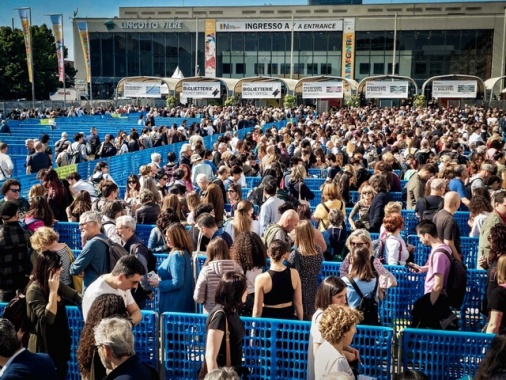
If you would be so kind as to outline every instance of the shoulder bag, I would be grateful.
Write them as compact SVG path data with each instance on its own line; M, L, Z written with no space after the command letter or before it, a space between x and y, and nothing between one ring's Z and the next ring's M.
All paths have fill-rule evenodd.
M221 312L225 314L226 328L225 328L226 350L226 367L231 367L231 361L230 338L230 334L228 324L228 319L226 314L224 310L219 310L217 311L216 311L212 318L210 322L212 322L216 317L217 313ZM204 380L208 372L207 363L205 357L198 375L198 380Z

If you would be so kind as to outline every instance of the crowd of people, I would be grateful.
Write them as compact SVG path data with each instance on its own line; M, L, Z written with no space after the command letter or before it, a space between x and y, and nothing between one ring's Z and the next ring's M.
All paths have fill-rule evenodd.
M116 347L112 335L140 322L142 308L159 293L158 312L196 312L198 303L208 316L205 363L200 376L226 366L233 368L240 378L247 378L249 370L242 360L242 345L247 336L239 316L312 321L308 357L308 379L356 378L360 370L360 353L352 346L357 324L381 325L377 306L398 283L386 265L406 265L411 272L426 273L424 297L413 300L413 327L456 330L460 323L451 308L454 302L447 291L452 263L465 259L467 252L462 251L460 228L453 215L458 211L469 211L470 236L479 238L479 258L475 268L487 269L487 290L483 297L483 313L489 322L484 331L501 335L506 332L506 255L506 158L504 148L506 120L503 110L474 107L456 108L342 108L318 115L311 106L288 109L212 106L199 109L118 109L118 113L141 111L137 128L101 140L95 127L87 138L80 132L70 144L64 131L53 152L45 137L34 143L26 162L28 173L36 173L41 184L33 184L27 199L20 197L20 183L5 172L0 209L0 301L9 302L20 288L26 291L27 313L33 326L27 345L29 351L49 354L60 380L65 378L70 351L70 335L64 307L69 303L81 305L85 322L77 355L82 378L95 379L130 369L141 376L155 376L153 370L141 365L128 343ZM107 162L99 160L91 178L83 178L75 171L60 179L51 165L69 163L77 154L78 162L183 141L181 152L168 154L166 163L158 152L126 179L124 195L120 196L121 179L109 174ZM403 234L403 209L412 210L420 221L415 230L421 243L432 249L424 264L414 262L414 249ZM59 242L54 226L57 221L77 221L81 234L82 252L75 258L65 242ZM324 259L341 262L340 272L317 283ZM166 117L202 117L200 123L156 127ZM137 224L154 225L147 242L136 236ZM325 180L319 190L306 183L315 171ZM248 177L261 177L260 183L243 196ZM202 271L196 274L195 253L207 255ZM110 251L119 247L129 254L111 263ZM205 147L203 136L220 133L216 145ZM158 268L153 253L167 254ZM281 128L261 128L274 121L283 121ZM404 192L403 202L394 202L391 194ZM241 139L237 131L252 127ZM494 372L506 371L505 366L495 365ZM352 202L352 192L359 192L358 202ZM322 199L316 207L309 205L313 199ZM79 117L77 110L65 116Z

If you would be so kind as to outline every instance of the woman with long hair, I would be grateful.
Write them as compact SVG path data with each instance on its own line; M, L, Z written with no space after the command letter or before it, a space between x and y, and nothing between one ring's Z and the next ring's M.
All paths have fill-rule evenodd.
M211 240L207 247L206 252L207 257L203 267L200 272L197 280L193 296L194 301L203 305L203 313L208 314L215 308L215 297L218 284L223 275L227 272L233 271L241 273L242 269L237 261L231 259L227 243L220 237Z
M492 341L489 349L480 364L476 373L473 378L473 380L503 380L506 375L506 335L498 334Z
M65 380L66 378L71 349L71 340L64 298L80 306L81 298L77 292L61 282L60 277L62 266L60 256L54 251L44 251L37 255L36 261L26 293L27 311L27 316L35 327L29 337L28 349L35 353L47 353L54 362L60 380Z
M320 272L323 260L323 251L321 247L317 245L314 236L314 228L309 220L299 221L299 223L296 228L295 239L295 250L289 255L288 262L291 266L298 269L301 277L302 290L302 300L305 320L310 320L315 311L314 305L315 301L316 293L318 286L317 280Z
M91 210L92 206L92 201L89 192L84 190L80 190L71 204L66 210L69 222L78 222L80 217L83 213Z
M490 200L489 202L485 197L479 196L473 196L469 204L470 216L468 222L470 229L469 237L480 237L481 228L488 216L493 210Z
M252 218L254 212L254 208L252 202L245 200L243 200L238 203L234 218L229 222L225 223L225 231L233 238L246 231L251 231L261 236L261 230L260 223Z
M496 281L498 286L490 293L490 297L487 299L490 312L489 321L486 332L493 334L506 334L506 318L503 316L506 312L506 256L502 255L497 261Z
M165 252L169 250L164 236L165 236L167 228L172 224L176 223L180 223L180 219L173 209L168 208L160 213L156 222L156 226L151 230L149 238L147 247L153 252Z
M44 197L35 197L30 204L30 208L25 216L24 221L26 229L32 232L36 231L39 228L44 226L48 227L52 227L55 221L53 213L48 203Z
M188 224L190 225L194 225L195 223L194 212L197 207L201 204L201 200L200 195L196 192L195 191L187 193L186 198L189 211L189 212L186 219Z
M31 204L34 198L37 197L44 197L46 194L46 189L43 185L39 184L32 185L29 191L28 200L29 204Z
M233 244L231 248L231 257L238 262L242 269L247 279L247 287L248 293L246 302L239 312L243 316L251 316L253 311L255 284L256 277L262 273L264 268L267 264L267 250L261 238L255 233L250 231L246 231L236 236Z
M348 218L350 225L352 231L356 229L364 228L368 230L370 226L369 219L369 212L375 193L374 189L370 186L368 182L364 182L359 189L359 193L360 197L358 201L354 206ZM354 220L354 216L358 214L358 219Z
M362 247L352 250L349 255L350 270L347 276L341 277L347 286L347 296L349 305L354 308L357 308L360 304L363 297L372 297L378 301L379 278L374 272L369 257L369 251L367 247ZM374 320L366 321L365 322L375 325L379 325L379 315ZM362 297L356 289L356 288L359 290L362 295Z
M183 175L181 179L182 182L185 186L188 192L194 191L195 189L192 183L191 178L191 170L189 166L185 164L180 164L178 169L182 169Z
M127 181L127 185L124 198L125 202L132 207L132 203L137 203L138 201L139 194L140 190L140 184L139 177L134 174L132 174L128 176Z
M160 289L159 314L169 311L180 312L194 312L194 305L192 297L193 293L193 276L191 260L191 254L193 250L192 243L188 233L182 224L178 223L169 226L166 233L167 245L171 250L167 258L163 260L158 269L158 278L153 278L149 279L149 284Z
M239 203L242 199L242 189L240 184L237 184L233 183L231 184L230 184L227 190L228 203L231 205L231 209L230 214L231 216L235 216L234 215Z
M252 317L257 317L283 319L297 319L302 320L303 316L301 283L299 273L296 269L286 267L283 262L287 259L290 249L287 243L281 240L273 240L268 249L268 254L271 260L270 267L268 271L257 276L255 281L254 305Z
M144 189L150 190L153 194L153 199L156 204L161 205L161 198L160 193L157 188L155 180L150 176L144 176L143 179L140 189L141 191Z
M303 165L299 165L292 168L289 182L288 186L289 192L294 198L306 201L313 200L315 197L315 195L304 182L307 175L306 170Z
M86 322L81 332L77 354L77 363L83 380L98 380L103 379L106 375L106 370L100 359L98 352L95 346L94 329L100 322L103 319L111 317L122 317L127 318L127 312L124 301L121 296L114 294L100 294L93 302L90 308Z
M163 200L161 210L163 211L169 208L173 210L178 216L180 220L185 222L186 220L185 216L182 210L181 204L179 198L176 194L171 194L169 193Z
M247 373L247 369L242 366L243 352L243 338L247 335L239 316L240 305L246 301L247 291L246 279L244 275L233 271L224 274L217 285L215 300L216 304L212 311L210 312L206 322L206 340L205 359L208 373L220 367L224 367L226 364L227 353L230 356L230 366L240 375L244 374L246 379ZM229 334L225 337L227 325ZM227 345L229 345L230 352L227 352Z
M318 289L315 304L316 311L311 320L310 336L308 348L307 380L315 380L314 357L323 342L325 342L319 329L319 326L323 313L329 306L334 304L343 306L347 305L347 289L346 285L342 279L336 276L327 276L322 282ZM343 354L346 358L348 362L353 362L359 359L359 354L357 350L349 346L343 346Z
M325 231L329 227L330 223L328 217L330 210L333 209L341 210L345 218L346 216L345 203L342 197L339 186L334 182L325 182L323 185L321 198L322 202L316 208L313 214L313 220L318 223L318 227L320 231Z
M345 165L342 171L340 172L334 177L333 182L337 184L341 198L348 206L350 203L350 191L352 186L356 184L357 181L355 171L352 165Z
M72 202L72 197L70 193L59 178L55 170L49 169L42 173L40 179L47 192L47 199L49 206L53 212L55 219L62 222L68 221L66 209Z
M369 183L376 194L373 199L370 208L369 214L370 232L380 232L380 228L382 224L385 213L385 207L391 200L392 202L392 197L389 192L389 186L385 178L381 175L374 175L370 178Z

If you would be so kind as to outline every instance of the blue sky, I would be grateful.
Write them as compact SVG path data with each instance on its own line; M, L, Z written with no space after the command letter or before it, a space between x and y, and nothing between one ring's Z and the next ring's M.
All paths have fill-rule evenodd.
M3 9L0 13L0 25L5 26L11 26L13 22L15 28L20 28L20 24L19 15L15 8L26 7L32 7L32 24L39 25L45 23L49 26L50 20L47 14L57 14L62 13L64 20L64 38L65 44L69 51L68 59L73 59L74 52L72 30L72 21L68 18L73 16L73 12L78 9L78 17L111 17L118 16L119 6L125 7L160 6L201 6L209 4L218 5L218 3L202 0L122 0L118 2L113 1L95 0L47 0L43 1L39 0L11 0L4 3ZM307 0L219 0L219 6L253 6L276 5L304 5L308 3ZM363 2L368 4L379 3L388 3L441 2L441 0L408 1L404 0L363 0Z

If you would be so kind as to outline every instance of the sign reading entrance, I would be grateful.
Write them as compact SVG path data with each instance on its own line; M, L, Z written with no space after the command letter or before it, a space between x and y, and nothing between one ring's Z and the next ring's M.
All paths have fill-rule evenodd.
M366 83L366 98L373 99L399 99L408 97L408 81L372 81Z
M270 99L275 98L279 99L281 96L281 82L246 82L242 84L242 99Z
M182 95L187 98L201 99L210 98L220 98L220 92L221 82L183 82L183 88Z
M334 98L343 98L343 87L342 82L323 81L321 82L303 82L302 95L303 99L311 99Z

